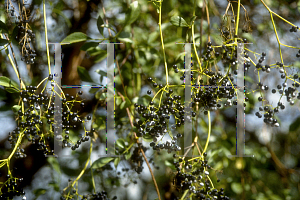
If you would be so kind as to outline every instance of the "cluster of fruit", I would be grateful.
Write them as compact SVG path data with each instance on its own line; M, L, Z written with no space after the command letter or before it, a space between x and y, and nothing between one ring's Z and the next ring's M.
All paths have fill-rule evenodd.
M93 194L85 195L82 196L82 200L116 200L117 198L117 196L115 196L111 199L109 198L107 192L105 191L101 191L103 192L98 192ZM74 198L69 199L71 198L69 198L61 197L60 200L68 200L66 199L74 200Z
M16 25L12 35L16 38L12 38L10 39L14 39L20 44L22 56L21 60L25 62L27 64L33 64L37 55L36 54L35 50L33 48L33 44L31 43L35 41L35 34L32 30L29 24L30 20L29 19L29 9L26 8L25 5L20 2L17 3L19 4L16 8L14 5L11 1L8 1L7 4L8 5L6 9L8 13L11 18L15 18L15 23Z
M24 195L25 195L25 190L24 192L23 188L20 188L18 183L21 183L23 180L23 178L15 178L11 177L8 173L8 175L6 175L7 180L6 181L1 188L1 192L0 199L13 199L14 196L19 196ZM2 176L1 172L0 175L1 176ZM26 197L24 196L25 198L26 200Z

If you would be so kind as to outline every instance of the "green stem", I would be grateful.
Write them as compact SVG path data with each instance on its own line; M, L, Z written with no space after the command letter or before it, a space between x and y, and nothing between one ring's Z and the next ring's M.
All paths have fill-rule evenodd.
M185 200L184 199L187 194L189 190L185 190L185 191L182 197L181 196L181 200Z
M71 185L72 188L78 181L84 173L90 161L92 150L93 143L91 139L90 145L89 156L87 161L84 167L81 172L76 179L76 181L75 179ZM63 191L64 191L70 186L66 187Z
M206 177L209 179L209 180L212 186L212 190L214 187L213 182L211 180L209 176Z
M96 193L95 184L94 176L93 175L93 170L91 170L92 181L94 193ZM92 164L90 159L90 161L90 167Z
M280 43L276 28L273 17L273 15L271 15L275 12L271 11L271 9L265 4L266 3L262 0L261 1L264 5L268 11L269 11L272 22L272 23L276 37L279 47L279 51L282 64L283 62L283 60L281 50L281 43ZM285 73L286 75L286 72L284 68Z
M168 86L168 71L167 64L166 60L165 51L164 45L162 32L161 21L161 15L162 1L160 1L159 20L159 27L161 40L163 52L164 60L165 69L166 73L166 82Z
M279 47L279 51L281 60L281 63L283 63L283 59L281 51L281 45L277 32L276 27L274 22L272 13L270 11L270 15L272 22L272 23L276 37ZM285 73L286 75L286 72Z
M48 43L47 28L46 14L45 1L46 0L43 0L43 4L44 18L45 35L46 48L47 52L47 56L48 66L49 74L51 74L51 68L50 61L49 50Z
M211 131L211 122L210 115L210 111L208 111L208 125L209 123L208 131L208 135L204 150L203 149L203 153L206 152L210 137Z
M235 35L238 35L239 19L240 17L240 0L238 0L238 6L237 15L236 26L235 31ZM235 43L237 43L237 38L235 38Z
M195 43L194 30L194 23L193 21L192 28L192 36L194 51L200 68L200 71L202 71L202 68L200 60L197 52ZM194 0L194 3L193 16L195 16L196 2L196 0Z
M130 146L121 154L125 154L127 151L131 149L131 147L136 143L131 143Z

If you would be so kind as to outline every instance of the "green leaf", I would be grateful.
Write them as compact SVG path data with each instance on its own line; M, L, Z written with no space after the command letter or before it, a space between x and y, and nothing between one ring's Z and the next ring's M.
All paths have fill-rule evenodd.
M119 106L122 102L122 101L121 97L116 97L116 105Z
M121 32L118 38L119 40L124 42L133 43L133 40L131 38L131 33L123 31L124 32Z
M110 24L103 24L99 27L107 28L113 31L114 31L115 34L117 32L115 31L113 26Z
M169 47L177 44L176 43L176 42L180 42L183 40L180 38L171 36L167 38L166 38L164 47L165 45L165 47Z
M95 56L99 55L104 54L106 55L106 51L101 49L98 45L97 47L93 48L91 48L87 51L90 56Z
M99 44L98 42L87 42L81 46L80 50L85 51L90 51L95 49Z
M103 77L107 77L107 72L106 72L102 70L99 70L99 69L94 72L97 72L99 75L100 73L100 83L102 83L103 79Z
M103 30L104 28L100 26L104 24L104 22L102 18L101 17L100 15L97 20L97 26L99 31L102 36L103 34Z
M131 3L130 6L129 10L126 14L125 23L125 25L129 25L136 21L138 19L140 12L140 8L138 2L139 1L135 1Z
M91 167L92 169L96 169L100 168L104 166L111 161L115 159L111 157L102 157L93 162L92 166Z
M120 109L123 109L129 107L131 104L130 100L126 97L125 96L125 101L122 102L120 106Z
M18 93L21 91L19 89L11 87L6 87L5 90L10 93Z
M116 142L116 144L120 149L124 149L125 147L125 142L123 138L119 138Z
M172 25L180 27L189 27L189 26L185 20L181 17L177 16L172 16L174 17L171 17L170 21Z
M48 185L53 187L55 191L57 191L58 192L60 188L59 187L58 183L54 181L51 181L51 183L50 181Z
M9 43L9 40L3 39L0 38L0 46L4 46L4 45Z
M151 33L148 35L148 44L150 45L158 38L159 34L159 32L155 31Z
M249 82L252 83L254 82L252 78L251 77L246 75L245 77L244 75L244 79Z
M11 39L13 44L15 45L19 45L19 42L15 39L19 32L19 27L17 26L15 26L11 35L10 34L10 39Z
M148 106L150 102L152 99L153 98L148 95L144 95L141 97L136 97L132 99L132 103L143 104L144 106Z
M197 17L198 16L193 16L190 21L190 26L192 26L192 25L196 19Z
M96 93L99 89L100 88L91 88L89 91L89 93L93 93L92 94Z
M178 54L176 58L176 62L180 61L179 60L183 61L184 60L185 52L182 52Z
M122 111L125 107L126 109L126 103L127 102L123 101L120 106L120 108Z
M171 161L165 160L165 166L169 167L173 170L176 170L175 166L173 166L175 165L170 162Z
M1 21L0 22L0 30L2 30L2 33L8 33L8 29L5 23Z
M160 4L161 2L152 1L153 4L156 8L157 13L159 13Z
M300 126L300 117L298 117L289 127L289 131L292 132L298 130Z
M254 39L252 34L248 33L242 33L242 37L247 39L248 41L249 42L254 43L255 41L255 39Z
M105 90L101 90L97 92L95 96L97 98L95 99L101 100L105 100L107 95L106 94L104 91Z
M17 105L14 105L12 108L12 109L14 112L18 112L20 110L21 106Z
M47 160L51 166L57 173L61 174L61 172L59 164L57 158L53 157L48 157Z
M72 25L71 21L70 20L64 13L65 12L63 12L59 9L53 8L52 12L57 14L63 17L68 27L71 27Z
M0 101L6 100L7 99L6 92L2 89L0 87Z
M85 34L81 32L76 32L74 33L73 33L69 35L64 39L63 40L61 43L72 43L70 44L75 43L85 41L92 38L89 37Z
M148 134L144 134L142 137L145 142L152 142L153 140L152 136L147 133Z
M131 156L131 154L130 149L125 155L125 159L128 160Z
M39 189L35 189L33 192L35 196L35 200L36 199L41 195L45 194L47 190L43 188L37 188Z
M231 185L231 189L237 194L240 194L243 190L243 189L240 183L236 183L234 181Z
M84 67L78 66L77 69L77 71L79 75L81 80L84 81L89 82L93 82L92 78L90 77L89 73Z
M126 104L129 106L131 105L131 102L128 97L125 97Z
M19 91L19 87L17 83L7 77L3 76L0 76L0 85L8 88L12 88L17 91Z
M107 93L102 93L100 97L100 100L105 100L107 97Z
M98 54L95 60L95 64L96 63L100 62L107 57L107 52L105 51L103 51L99 53L99 56Z
M114 165L116 169L120 161L120 157L116 157L114 160Z

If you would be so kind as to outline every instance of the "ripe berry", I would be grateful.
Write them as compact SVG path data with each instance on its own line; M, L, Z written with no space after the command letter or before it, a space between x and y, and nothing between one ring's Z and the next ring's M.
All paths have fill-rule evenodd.
M48 80L51 80L49 81L53 80L53 74L49 74Z

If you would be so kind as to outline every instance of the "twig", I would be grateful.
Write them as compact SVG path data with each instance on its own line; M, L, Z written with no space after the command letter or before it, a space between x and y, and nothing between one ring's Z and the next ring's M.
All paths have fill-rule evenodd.
M46 45L47 55L48 66L49 74L51 74L51 68L50 61L49 50L48 41L47 28L46 13L45 0L43 0L43 5L44 19L45 35L45 41Z
M160 194L158 186L156 182L156 180L150 165L146 156L142 148L141 147L141 151L144 158L146 162L150 172L152 178L155 186L156 191L158 195L158 199L161 200ZM129 109L127 107L126 109L130 122L130 123L133 128L133 123L131 118ZM124 97L119 91L118 93L121 97L123 101L125 101ZM134 131L135 138L137 138L136 134ZM137 142L138 143L139 143L138 139Z

